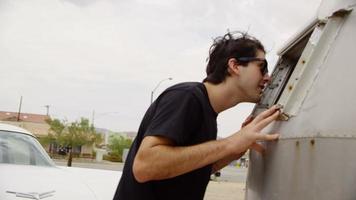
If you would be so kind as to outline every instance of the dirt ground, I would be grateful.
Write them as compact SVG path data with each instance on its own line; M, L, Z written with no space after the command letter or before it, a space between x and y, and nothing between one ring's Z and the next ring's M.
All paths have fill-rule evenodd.
M206 191L204 200L244 200L245 188L245 183L222 182L211 181L210 181Z

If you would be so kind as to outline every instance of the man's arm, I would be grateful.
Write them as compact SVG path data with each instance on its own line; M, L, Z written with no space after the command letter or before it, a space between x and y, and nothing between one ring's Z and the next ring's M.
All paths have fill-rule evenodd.
M246 151L239 154L235 157L236 156L231 156L222 159L213 164L212 170L212 174L218 171L226 166L232 162L232 161L240 159L245 153ZM254 150L262 154L264 153L264 147L257 143L253 143L249 148L250 150ZM241 128L242 128L246 126L253 121L253 120L254 119L252 115L249 116L248 116L246 120L242 123Z
M205 166L215 162L218 160L223 158L232 153L233 150L229 147L229 143L227 139L224 139L216 141L211 141L196 145L185 147L171 146L174 144L168 139L163 137L151 136L146 136L142 142L139 150L135 158L133 166L133 172L135 177L138 182L145 182L151 180L160 180L175 177Z
M211 174L212 174L218 171L226 166L231 163L231 162L240 158L244 155L246 151L245 151L241 153L240 153L236 156L229 156L218 161L214 163L212 167L212 171Z
M232 161L237 160L243 156L246 152L247 151L245 151L235 156L229 156L220 160L213 164L212 174L218 171L226 166L232 162ZM264 154L265 148L261 145L257 143L253 143L249 148L251 150L253 150L259 153Z
M133 167L133 173L137 182L146 182L152 180L160 180L175 177L216 162L224 158L236 157L241 153L245 151L257 140L273 140L278 138L278 134L269 135L260 133L262 129L277 118L279 114L278 110L274 106L259 115L248 125L236 133L224 139L208 142L186 147L173 146L173 142L166 138L155 136L146 136L143 140L134 160Z

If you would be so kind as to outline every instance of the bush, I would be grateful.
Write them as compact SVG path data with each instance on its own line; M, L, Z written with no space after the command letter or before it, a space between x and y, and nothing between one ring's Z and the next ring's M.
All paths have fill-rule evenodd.
M120 154L116 153L108 153L110 154L106 155L103 156L103 160L107 160L113 162L122 162L122 156Z
M122 159L123 150L126 148L130 148L131 144L132 144L132 140L123 136L119 135L111 135L109 139L109 141L108 148L111 153L109 153L115 157L119 156L120 158L121 161Z

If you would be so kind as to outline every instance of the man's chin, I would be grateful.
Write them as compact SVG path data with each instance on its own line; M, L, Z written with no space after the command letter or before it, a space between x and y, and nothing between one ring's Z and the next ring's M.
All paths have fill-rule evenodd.
M260 103L261 99L262 101L263 94L262 93L260 94L254 99L253 103Z
M263 96L263 93L262 92L258 92L260 93L251 94L248 99L247 98L245 102L252 103L259 103L261 100Z
M252 103L259 103L261 100L262 96L257 97L253 98L252 98L247 101L247 102Z

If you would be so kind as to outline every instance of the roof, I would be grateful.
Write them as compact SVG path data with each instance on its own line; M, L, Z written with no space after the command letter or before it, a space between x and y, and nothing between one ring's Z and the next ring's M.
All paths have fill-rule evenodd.
M5 131L18 132L27 134L33 136L33 134L26 130L22 128L15 126L7 124L0 123L0 130Z
M27 113L20 113L20 121L22 122L26 122L43 123L47 123L44 121L50 117L46 115L35 114ZM16 112L0 111L0 121L17 121L17 119L18 113Z

